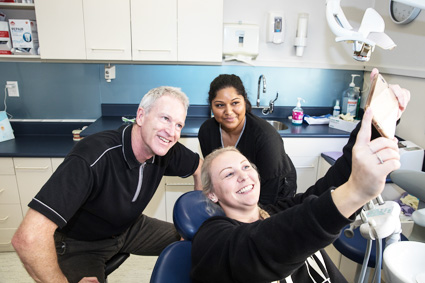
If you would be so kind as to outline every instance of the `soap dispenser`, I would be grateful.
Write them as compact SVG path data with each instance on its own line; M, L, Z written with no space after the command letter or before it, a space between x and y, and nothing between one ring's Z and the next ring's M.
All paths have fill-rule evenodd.
M305 100L299 97L298 96L298 101L296 106L292 111L292 123L296 125L301 125L303 121L303 115L304 117L303 110L301 107L301 101L302 99L305 103Z
M343 94L342 105L342 113L344 114L348 114L348 112L351 116L355 116L356 114L359 92L358 88L356 88L354 80L355 80L355 77L359 77L361 75L352 74L352 80L350 84L349 85L348 89L345 90Z

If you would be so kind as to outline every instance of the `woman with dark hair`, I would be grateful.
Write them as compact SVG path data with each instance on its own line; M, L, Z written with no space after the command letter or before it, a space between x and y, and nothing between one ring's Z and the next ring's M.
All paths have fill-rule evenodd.
M214 117L204 122L199 131L198 136L203 156L206 156L215 149L228 146L234 146L252 162L257 166L261 179L261 183L260 204L273 204L280 198L294 195L297 187L296 182L296 173L295 168L291 160L285 151L283 141L281 137L273 127L263 119L251 113L251 104L247 96L244 85L239 77L235 75L222 74L217 77L211 82L209 92L208 101Z

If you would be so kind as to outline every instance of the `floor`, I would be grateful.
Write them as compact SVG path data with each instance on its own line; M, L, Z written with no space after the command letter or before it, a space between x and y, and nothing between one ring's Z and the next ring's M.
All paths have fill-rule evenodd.
M156 261L157 257L147 256L130 256L119 268L108 277L108 283L124 283L149 282L152 271ZM0 283L30 283L34 282L28 275L15 252L4 252L0 254Z

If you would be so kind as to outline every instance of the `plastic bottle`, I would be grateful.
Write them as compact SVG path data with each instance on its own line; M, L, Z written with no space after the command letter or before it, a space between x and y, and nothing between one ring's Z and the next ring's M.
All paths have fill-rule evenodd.
M359 91L356 89L354 81L355 77L360 76L361 75L352 74L352 80L350 84L349 85L348 89L345 90L343 94L342 107L342 113L345 114L350 113L350 115L355 116L356 114L358 99Z
M358 94L358 100L356 109L356 113L355 117L359 118L359 115L361 103L362 96L360 91L360 87L355 87L355 90Z
M339 110L341 110L339 104L339 100L336 100L335 107L334 105L333 112L333 117L337 117L339 116L341 111Z
M304 117L303 110L301 107L301 101L302 99L305 103L304 99L297 97L298 101L296 106L292 111L292 123L296 125L301 125L303 121L303 115Z

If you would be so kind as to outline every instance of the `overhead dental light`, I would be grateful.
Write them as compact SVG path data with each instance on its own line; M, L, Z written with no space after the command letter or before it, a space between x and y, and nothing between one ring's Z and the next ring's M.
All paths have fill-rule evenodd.
M327 0L326 5L326 16L329 27L336 36L335 41L338 42L344 41L353 44L353 57L355 60L364 62L369 61L371 54L374 50L376 45L386 50L390 50L397 46L388 35L384 33L385 25L384 21L380 15L372 8L367 8L364 15L358 30L355 30L349 23L340 5L341 0Z

